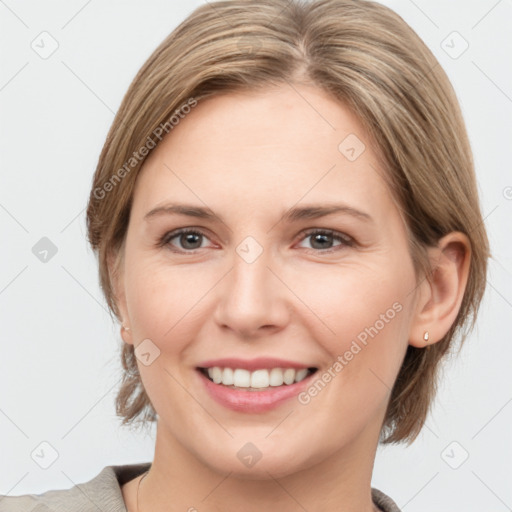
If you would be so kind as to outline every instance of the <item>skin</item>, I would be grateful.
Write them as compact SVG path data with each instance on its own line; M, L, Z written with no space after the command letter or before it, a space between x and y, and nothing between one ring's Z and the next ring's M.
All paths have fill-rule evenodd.
M375 511L371 499L371 476L380 431L390 393L409 344L424 348L423 334L428 329L431 343L439 342L455 320L467 280L470 259L469 242L462 233L449 233L429 252L436 269L432 283L415 275L402 218L381 174L378 156L357 118L348 109L315 86L285 85L258 92L225 94L200 102L149 156L137 181L120 271L115 278L115 292L123 322L131 331L122 331L124 342L136 345L149 338L161 353L148 367L138 362L144 387L158 414L155 454L151 469L140 487L140 511L198 510L212 512L278 510ZM195 369L199 362L213 358L274 356L301 362L325 372L366 327L372 326L397 301L402 308L306 406L292 398L270 412L251 414L231 411L213 401L205 392ZM343 203L371 215L370 222L343 213L296 221L282 221L283 214L296 205ZM144 218L150 210L173 201L208 207L225 222L165 213ZM353 163L337 149L348 134L356 134L367 148ZM248 235L254 238L264 251L253 263L247 263L235 250ZM159 247L158 240L166 234L183 227L195 227L205 235L189 246L186 237L176 237ZM263 456L252 468L242 465L236 454L248 441L256 445ZM323 241L303 233L311 228L337 231L355 240L351 246L329 236ZM135 512L138 477L121 488L129 512Z

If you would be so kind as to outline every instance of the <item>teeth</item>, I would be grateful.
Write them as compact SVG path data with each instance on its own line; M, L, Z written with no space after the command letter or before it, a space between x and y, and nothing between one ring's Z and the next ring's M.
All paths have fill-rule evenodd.
M299 382L306 378L311 372L307 369L296 370L291 368L283 369L279 368L265 369L261 369L251 372L244 369L235 369L227 368L213 367L207 369L208 376L214 383L242 388L249 388L260 389L284 385L290 385L295 382Z
M251 373L251 387L256 388L264 388L269 387L269 374L268 370L263 369L261 370L257 370Z
M244 369L235 369L233 375L233 385L237 387L250 387L251 381L251 376L250 372Z
M296 371L293 369L286 369L283 374L284 383L288 385L292 384L294 382L295 378Z
M222 370L218 367L213 367L212 370L210 377L212 378L213 382L218 384L221 383L222 379Z
M301 369L296 372L295 378L295 382L299 382L301 381L308 375L309 371L308 369Z
M234 384L234 380L233 376L234 372L231 368L224 368L223 372L222 373L222 383L225 385L232 385Z
M270 385L273 386L279 386L283 384L284 380L283 375L283 371L279 368L273 368L270 372Z

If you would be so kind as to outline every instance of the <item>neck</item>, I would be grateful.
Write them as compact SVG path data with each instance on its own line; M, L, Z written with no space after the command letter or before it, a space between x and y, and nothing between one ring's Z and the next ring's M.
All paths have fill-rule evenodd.
M257 477L249 477L231 472L221 473L210 467L185 448L159 424L157 430L154 460L140 487L139 502L139 512L168 512L170 505L175 510L218 512L277 510L284 512L295 512L299 509L308 510L321 510L327 512L372 512L376 511L371 498L371 477L377 444L378 432L368 431L340 450L319 461L313 461L304 468L290 474L283 470L282 476L275 469L267 471L261 466Z

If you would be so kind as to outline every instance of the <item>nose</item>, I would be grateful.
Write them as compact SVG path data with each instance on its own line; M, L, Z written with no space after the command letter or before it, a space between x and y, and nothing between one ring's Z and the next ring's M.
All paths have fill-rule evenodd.
M224 278L217 291L217 304L214 315L216 323L223 329L228 329L237 334L239 338L251 339L277 332L285 327L288 323L291 309L289 299L290 292L278 276L278 271L273 268L271 259L268 255L269 251L263 251L255 261L246 260L234 251L231 270Z

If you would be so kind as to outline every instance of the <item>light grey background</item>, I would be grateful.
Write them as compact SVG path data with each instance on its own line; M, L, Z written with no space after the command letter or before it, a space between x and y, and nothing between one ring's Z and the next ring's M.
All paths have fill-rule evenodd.
M113 403L120 374L118 326L111 321L98 286L96 260L86 244L85 207L95 166L108 129L125 92L135 73L162 39L202 1L31 1L0 0L0 42L2 50L0 74L1 185L0 192L1 265L0 270L0 494L38 493L90 480L105 466L152 460L154 439L119 427ZM435 406L419 439L411 447L396 446L378 450L372 485L389 494L405 512L512 510L512 338L509 331L512 314L512 254L510 238L512 211L512 104L511 39L512 4L510 0L463 1L389 0L384 3L399 13L430 47L453 82L463 110L473 148L484 214L494 257L490 263L489 284L476 329L460 355L447 366ZM42 237L48 237L58 250L43 263L31 250ZM51 463L54 449L59 456L47 470L39 466ZM458 57L466 40L469 47ZM48 57L53 44L59 47Z

